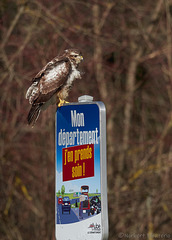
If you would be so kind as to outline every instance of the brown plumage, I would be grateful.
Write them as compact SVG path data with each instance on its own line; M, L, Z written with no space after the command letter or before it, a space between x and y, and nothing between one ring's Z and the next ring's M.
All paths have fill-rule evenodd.
M32 105L27 118L29 124L34 125L39 116L40 112L46 109L50 104L54 104L56 101L57 96L60 101L61 106L64 102L64 101L68 95L69 90L72 85L73 81L77 78L81 78L80 72L77 70L79 64L83 58L81 54L82 53L75 49L69 49L64 51L62 55L56 57L51 61L33 78L32 83L28 90L27 89L26 97Z

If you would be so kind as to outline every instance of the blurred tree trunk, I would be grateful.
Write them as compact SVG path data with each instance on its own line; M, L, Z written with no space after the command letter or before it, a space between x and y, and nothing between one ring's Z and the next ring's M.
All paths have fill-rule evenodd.
M107 132L111 134L107 134L108 155L108 175L109 175L113 174L112 170L114 169L112 168L113 162L113 157L115 153L114 140L114 125L113 116L115 112L112 108L113 104L112 103L114 97L114 93L113 91L113 96L109 91L107 86L111 84L110 79L106 79L104 70L103 57L103 49L105 48L102 43L100 39L101 33L102 28L106 20L113 5L108 3L104 11L101 16L101 11L99 3L95 3L92 8L93 14L93 27L95 36L94 41L94 66L96 79L98 88L102 101L107 103L106 106L108 119L107 117Z
M95 71L96 79L100 94L104 102L105 101L106 101L108 97L108 93L107 86L105 79L104 69L103 62L103 47L101 41L100 42L101 28L102 27L100 24L101 19L100 16L100 7L98 4L94 4L92 9L93 11L93 21L95 38L94 43L94 57Z
M130 131L131 121L131 117L133 110L133 102L135 86L135 82L137 67L139 63L139 61L141 57L144 52L145 46L143 45L139 45L138 43L137 34L136 32L136 37L134 42L132 35L132 31L130 32L129 30L129 35L131 35L131 42L129 43L130 49L131 54L128 69L126 83L126 94L124 112L124 123L123 140L121 152L119 159L119 163L118 167L120 172L123 171L124 167L124 162L126 154L127 149L128 151L129 145ZM145 41L149 49L152 50L152 46L150 34L153 32L155 26L154 24L157 20L162 6L163 0L158 0L155 8L152 12L152 16L150 17L151 21L149 22L147 26L144 27L141 22L140 23L138 18L138 23L142 29L143 38Z
M132 57L131 55L130 63L128 67L128 72L126 82L126 97L125 102L126 102L124 110L124 123L123 142L122 151L119 160L119 170L120 172L123 171L124 165L124 161L126 152L128 148L129 139L129 135L131 122L131 117L133 105L133 101L135 85L135 79L137 67L138 63L142 53L142 49L140 48L139 48L135 50L136 46L136 45L131 44L131 48L133 45L133 49L131 49Z

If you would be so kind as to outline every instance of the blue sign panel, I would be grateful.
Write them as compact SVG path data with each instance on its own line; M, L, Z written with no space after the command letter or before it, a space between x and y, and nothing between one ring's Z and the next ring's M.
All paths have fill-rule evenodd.
M106 157L105 110L103 103L97 102L92 102L90 103L77 103L71 104L58 108L56 115L56 197L56 239L68 240L85 238L83 239L102 239L107 235L108 227L107 223L109 221L103 217L107 217L106 176ZM104 164L103 168L101 167L102 163Z

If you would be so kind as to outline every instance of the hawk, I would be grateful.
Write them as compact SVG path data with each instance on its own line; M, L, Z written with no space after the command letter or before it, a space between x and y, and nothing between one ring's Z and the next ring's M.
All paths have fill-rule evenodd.
M65 50L63 54L54 58L54 59L47 63L45 67L32 79L32 84L28 89L26 93L26 98L32 106L30 110L27 118L28 124L33 126L37 120L41 111L46 109L50 104L54 104L59 97L59 102L58 106L62 106L65 102L72 84L75 79L81 79L81 75L78 69L78 65L83 59L82 55L80 51L76 49L69 49Z

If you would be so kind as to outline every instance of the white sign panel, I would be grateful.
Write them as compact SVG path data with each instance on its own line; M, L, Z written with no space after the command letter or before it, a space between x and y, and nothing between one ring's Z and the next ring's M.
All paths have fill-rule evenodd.
M56 190L56 208L55 218L56 224L56 231L55 235L57 240L77 240L94 239L96 240L107 239L108 235L108 223L107 200L107 183L106 160L106 113L104 104L101 102L80 102L61 106L63 107L58 108L56 115Z

